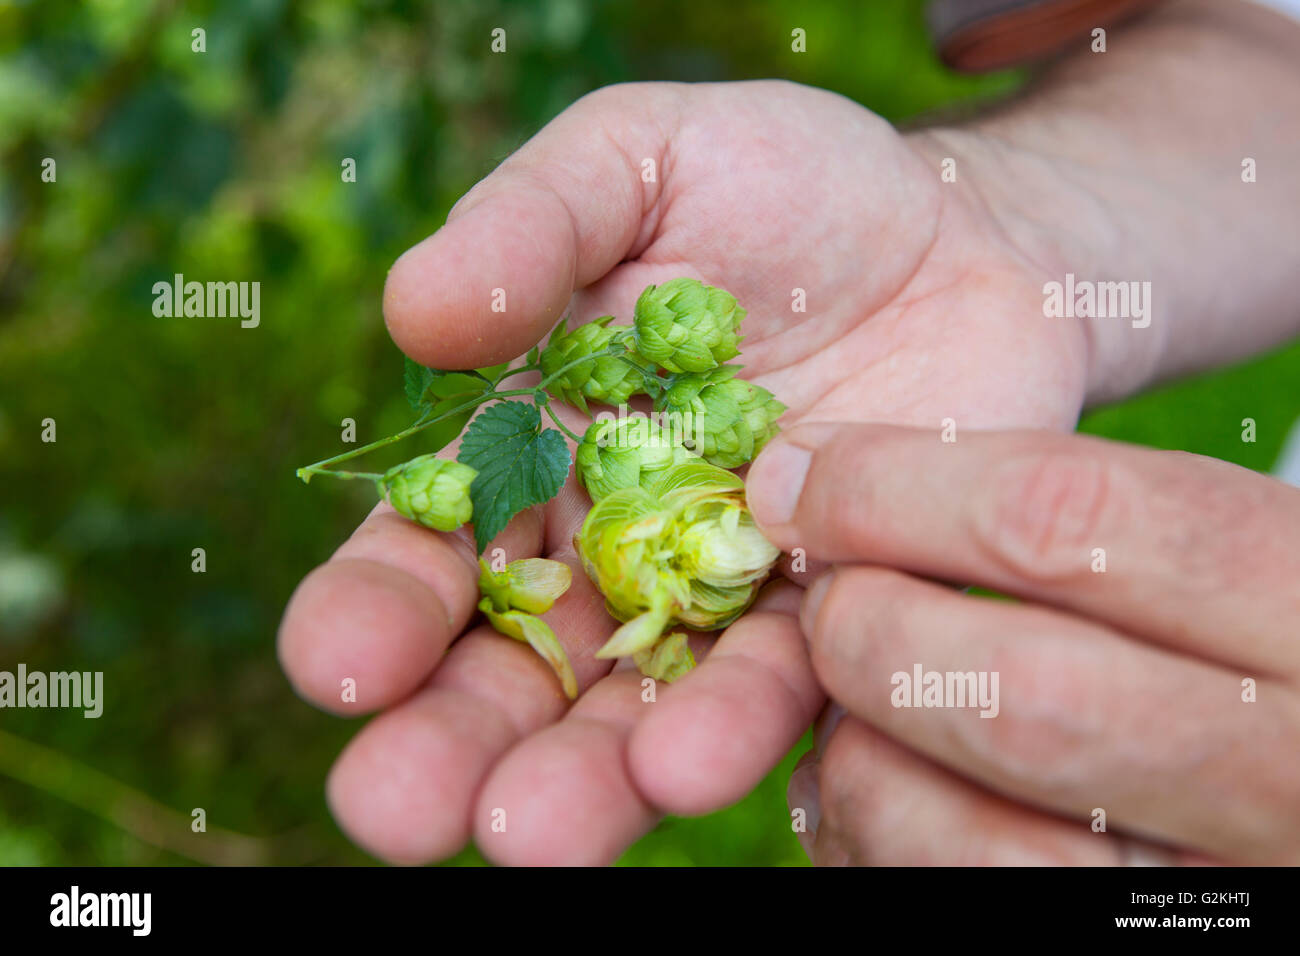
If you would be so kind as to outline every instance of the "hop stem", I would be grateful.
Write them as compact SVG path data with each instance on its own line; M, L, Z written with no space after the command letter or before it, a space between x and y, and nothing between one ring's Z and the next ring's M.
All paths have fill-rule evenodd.
M401 441L442 421L477 407L487 401L518 396L532 396L569 370L591 360L598 355L619 355L628 351L626 344L618 344L566 365L547 376L534 388L503 390L491 389L458 406L430 419L422 420L395 434L298 469L296 475L307 484L314 475L329 473L343 475L332 471L332 466ZM566 434L577 443L582 439L567 428L552 414L552 418ZM526 371L537 371L539 366L535 363L505 373L511 375Z
M564 424L552 409L548 402L544 407L548 415L559 429L577 444L581 444L583 439L582 436L577 435Z
M395 434L360 447L317 462L297 470L297 476L306 483L316 474L332 473L331 466L396 443L446 419L472 409L487 401L507 397L531 395L535 394L536 389L516 389L503 391L490 390L456 407L428 420L421 420L409 427Z

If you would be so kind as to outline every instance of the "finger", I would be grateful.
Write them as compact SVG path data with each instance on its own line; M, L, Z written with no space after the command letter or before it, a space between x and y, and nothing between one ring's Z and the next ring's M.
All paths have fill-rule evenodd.
M340 825L354 841L383 859L414 864L444 858L457 852L470 837L475 799L496 762L515 744L563 716L569 705L551 668L529 647L482 626L454 643L419 694L372 721L349 745L333 768L329 783L330 805ZM549 556L567 562L574 571L572 586L544 616L572 663L580 690L591 686L609 671L610 663L593 657L615 628L599 593L583 573L571 548ZM581 493L568 486L560 496Z
M1158 841L1198 849L1215 856L1261 863L1300 857L1300 822L1293 811L1300 800L1300 766L1279 756L1300 752L1300 699L1283 685L1261 680L1255 701L1243 700L1240 674L1120 636L1107 628L1056 611L969 596L886 569L858 567L837 569L808 591L802 623L810 642L814 670L829 695L851 712L897 740L1000 793L1082 820L1101 807L1114 827Z
M627 763L638 790L661 811L681 815L699 815L731 804L748 794L788 752L811 723L824 699L813 673L795 614L802 591L784 580L768 586L757 605L727 629L697 668L663 694L642 705L642 717L629 741Z
M478 569L473 547L461 533L439 534L414 524L381 502L327 563L314 570L300 583L288 605L277 637L280 662L298 694L318 706L337 713L358 714L386 707L411 693L425 680L454 638L464 629L476 604ZM518 516L493 543L517 557L536 555L542 541L541 515L531 510Z
M620 853L653 826L658 816L637 791L626 770L623 754L628 736L641 714L640 674L624 671L609 675L581 697L565 719L525 739L494 768L478 798L474 824L475 843L494 862L511 865L601 865L612 863Z
M494 762L523 736L559 718L568 703L554 691L555 678L530 649L483 626L454 644L432 679L420 692L371 721L346 747L332 768L327 784L328 801L335 819L353 841L378 857L396 863L417 864L445 858L459 851L469 839L473 799Z
M791 776L790 807L814 805L818 824L804 837L815 846L810 856L815 862L881 866L1117 866L1142 855L1172 863L1185 859L1155 846L1093 828L1091 820L1068 821L1006 799L952 773L850 716L838 725L820 759L807 762L798 783Z
M481 366L509 359L526 351L559 319L573 291L599 278L634 251L646 213L657 203L661 182L642 182L643 160L653 159L659 169L678 95L672 87L656 84L611 87L589 94L568 108L459 201L443 228L404 254L390 272L384 292L384 314L392 336L402 350L419 361L438 368Z
M956 442L941 442L939 432L878 426L820 424L796 427L767 447L751 469L747 497L766 535L784 550L802 546L811 557L832 561L854 560L900 567L932 577L977 584L1082 612L1135 635L1265 673L1300 674L1300 645L1279 622L1300 616L1300 554L1291 545L1300 538L1300 494L1276 481L1215 460L1045 432L962 433Z
M579 701L561 723L521 742L494 771L477 804L476 843L494 860L501 863L590 865L611 862L622 850L652 826L658 814L641 792L640 783L630 772L626 749L648 706L639 673L621 668L600 682ZM783 583L762 597L756 607L759 617L781 618L793 633L786 635L787 645L805 656L793 617L798 605L797 589ZM725 803L743 796L788 750L809 718L805 718L788 741L777 746L756 779L731 785L735 793ZM723 777L733 771L715 764L710 771ZM709 727L691 727L690 735L709 734Z

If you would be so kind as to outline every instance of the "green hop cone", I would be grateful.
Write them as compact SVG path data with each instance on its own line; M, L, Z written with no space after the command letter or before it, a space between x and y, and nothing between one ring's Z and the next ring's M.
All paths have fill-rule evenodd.
M552 381L548 387L556 397L587 412L587 400L613 405L625 404L631 396L645 392L649 377L655 372L646 362L629 351L625 356L596 354L608 348L615 337L627 330L605 328L614 316L606 316L570 331L566 331L567 319L562 321L552 334L539 358L542 375L551 376L566 366L587 356L593 356L590 361L572 367Z
M787 408L764 388L735 377L741 366L721 366L701 373L690 373L674 376L670 384L655 401L655 409L669 416L671 421L684 423L686 432L693 429L699 443L697 450L707 462L725 468L735 468L752 460L778 429L774 422Z
M651 417L637 415L622 418L597 420L587 430L575 453L576 471L580 482L595 502L619 488L635 487L652 480L659 472L694 456L682 444L681 437L669 429L664 429Z
M529 644L550 666L560 681L565 694L571 700L576 698L578 691L576 676L567 655L550 626L537 615L549 610L571 584L572 573L568 565L561 562L538 558L521 559L510 563L500 572L494 571L481 557L479 587L483 596L478 606L498 633Z
M696 661L689 647L687 635L681 632L675 632L660 639L657 643L633 654L634 660L643 674L670 684L694 668Z
M667 468L647 485L618 489L594 504L574 542L589 576L605 596L608 612L624 623L595 656L609 658L633 655L654 647L668 628L677 622L695 630L713 630L730 624L750 605L780 552L760 534L745 502L743 481L728 471L696 459Z
M672 373L707 371L739 355L740 337L737 332L745 313L732 295L721 289L707 286L695 279L679 278L660 285L647 287L638 299L634 311L634 342L637 353Z
M438 458L432 454L417 457L390 469L377 481L379 492L399 513L427 527L444 532L454 530L472 518L472 506L469 494L470 486L477 474L475 469L456 461Z
M479 587L481 594L491 599L493 606L500 611L515 609L538 615L550 610L556 600L568 590L572 580L572 571L564 562L539 558L527 558L509 562L502 571L494 571L484 559L479 558L480 570Z

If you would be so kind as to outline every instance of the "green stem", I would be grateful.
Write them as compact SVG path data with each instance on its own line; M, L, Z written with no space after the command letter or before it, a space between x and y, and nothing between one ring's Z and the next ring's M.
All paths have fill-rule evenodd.
M341 476L345 473L331 471L331 466L401 441L442 421L472 409L485 402L497 399L519 396L533 396L566 372L602 355L623 355L629 350L625 344L619 343L566 364L541 380L539 384L533 388L498 391L494 388L458 406L431 419L422 420L395 434L298 469L296 475L306 483L316 474L332 473ZM582 440L556 420L556 424L577 442ZM535 365L522 367L509 373L537 370ZM354 473L359 476L369 476L371 473Z
M329 472L331 466L396 443L446 419L472 409L489 400L516 396L533 395L537 389L519 389L513 390L487 392L427 421L421 421L395 434L360 447L317 462L297 470L297 476L306 483L314 475Z
M610 346L603 350L595 352L566 364L541 380L536 388L542 389L568 371L602 356L624 355L629 349L623 344L618 344Z
M536 371L540 371L540 363L531 363L517 368L508 370L498 379L498 383L508 377L528 372Z
M333 477L346 480L365 479L376 481L380 480L384 477L382 473L358 472L329 469L319 473Z
M558 417L548 403L545 408L545 410L556 426L577 444L581 444L583 439L568 428Z

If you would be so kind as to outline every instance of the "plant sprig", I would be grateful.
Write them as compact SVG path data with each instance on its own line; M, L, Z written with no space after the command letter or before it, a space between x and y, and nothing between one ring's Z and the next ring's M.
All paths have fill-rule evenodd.
M407 357L404 372L405 395L417 414L414 423L399 432L298 469L296 474L305 484L318 474L346 480L361 478L382 482L383 474L342 470L335 466L422 433L431 433L425 442L425 454L435 453L460 435L478 407L492 401L517 407L497 412L495 407L483 413L470 426L457 459L480 472L469 488L474 508L476 541L480 551L518 512L549 500L557 493L573 462L560 432L576 443L582 438L566 426L550 406L549 386L567 373L602 356L617 357L630 353L628 337L619 337L606 348L566 363L529 388L501 389L498 385L508 377L541 370L536 347L530 351L523 365L513 368L503 365L466 371L449 371L425 368ZM559 430L542 428L538 408L544 408ZM472 441L470 436L482 436L492 440ZM504 400L531 398L533 403Z

